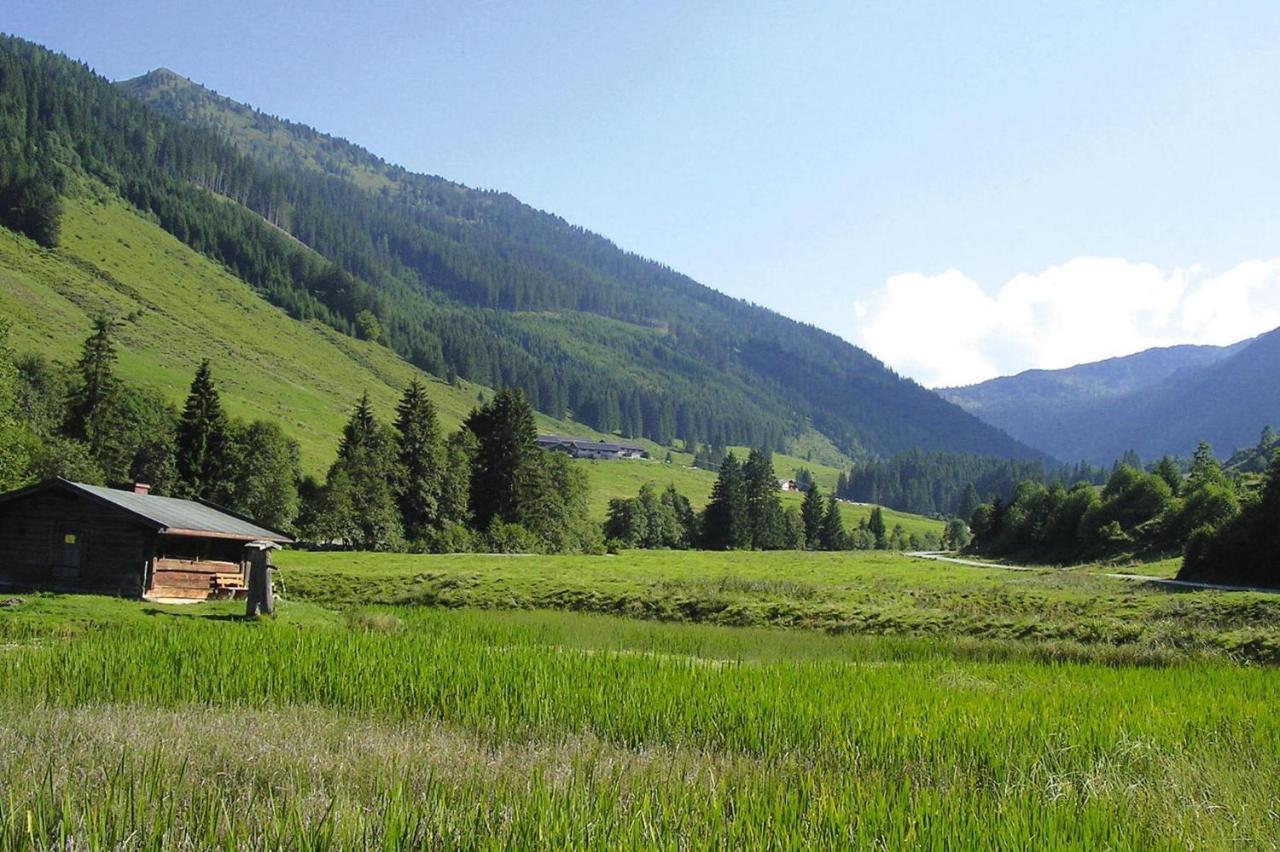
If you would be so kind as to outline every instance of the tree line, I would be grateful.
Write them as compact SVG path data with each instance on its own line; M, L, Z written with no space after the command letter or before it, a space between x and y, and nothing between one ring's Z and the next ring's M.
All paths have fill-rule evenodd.
M1267 428L1254 451L1236 454L1250 464L1225 470L1207 443L1200 443L1186 466L1167 456L1145 469L1133 454L1118 464L1100 489L1086 480L1067 487L1058 481L1048 486L1031 479L1020 483L1009 501L997 496L975 508L971 520L974 553L1048 563L1067 563L1123 557L1150 558L1174 555L1184 556L1179 577L1280 586L1280 452L1274 430ZM1261 473L1257 472L1256 458L1268 453L1270 461Z
M870 459L854 465L847 473L842 472L837 483L837 494L852 501L880 504L901 511L929 516L969 518L980 503L994 495L1007 501L1022 481L1033 481L1048 486L1057 483L1089 482L1100 485L1106 481L1108 471L1083 462L1073 465L1054 465L1041 460L1020 460L959 453L930 452L915 449L884 459Z
M643 486L635 498L616 498L610 501L605 531L608 546L616 548L700 548L712 550L846 550L861 549L928 550L942 547L947 536L960 535L966 537L953 546L967 544L967 531L963 524L941 536L931 532L921 536L907 533L900 523L889 529L878 505L854 529L846 530L837 495L833 490L824 498L818 487L809 487L800 508L782 506L780 487L768 450L752 449L741 463L733 451L716 451L719 460L717 477L708 505L698 514L672 484L659 494L650 483Z

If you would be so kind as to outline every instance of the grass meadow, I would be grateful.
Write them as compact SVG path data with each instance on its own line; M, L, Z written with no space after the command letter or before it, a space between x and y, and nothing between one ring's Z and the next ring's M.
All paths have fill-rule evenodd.
M97 598L38 595L0 613L0 846L11 848L618 848L840 847L917 848L1253 848L1274 846L1280 837L1273 792L1280 787L1280 672L1221 659L1189 659L1157 665L1045 661L1026 644L659 623L580 613L395 607L350 608L287 601L277 619L243 623L234 604L167 607Z
M614 556L425 555L287 552L278 555L279 577L290 597L325 605L358 606L367 604L489 609L546 609L614 615L658 621L817 630L829 633L1012 642L1054 659L1112 659L1149 662L1182 659L1188 654L1215 655L1247 662L1280 663L1280 596L1248 593L1174 592L1150 584L1106 578L1102 566L1014 571L923 561L892 552L804 553L631 551Z

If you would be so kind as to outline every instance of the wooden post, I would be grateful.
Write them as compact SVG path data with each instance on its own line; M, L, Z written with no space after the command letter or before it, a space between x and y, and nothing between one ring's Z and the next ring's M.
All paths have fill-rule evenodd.
M250 561L246 617L253 618L259 614L272 615L274 608L272 574L269 547L256 543L248 546Z

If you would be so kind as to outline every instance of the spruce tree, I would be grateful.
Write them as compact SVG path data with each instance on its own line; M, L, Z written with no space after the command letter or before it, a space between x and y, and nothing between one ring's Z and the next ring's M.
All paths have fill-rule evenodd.
M750 536L750 546L758 550L771 550L781 548L783 543L782 512L778 482L770 459L763 451L752 449L743 468L747 530Z
M1190 492L1206 485L1215 484L1226 484L1226 479L1220 464L1209 443L1201 441L1194 452L1186 484L1185 491Z
M1171 456L1165 455L1155 465L1153 472L1168 484L1173 495L1178 496L1181 491L1183 483L1181 473L1176 462Z
M204 359L198 368L177 426L175 446L175 461L179 482L178 490L184 495L199 499L214 500L221 496L229 480L229 424L212 377L209 361Z
M110 401L119 390L120 384L113 371L117 358L113 339L114 323L105 317L99 317L94 320L94 331L84 342L81 356L77 364L78 383L73 389L68 400L67 417L64 430L67 436L88 443L92 454L96 455L107 436L106 417Z
M476 439L468 429L460 429L449 436L444 445L444 457L438 505L439 518L442 525L452 524L467 525L471 519L469 500L472 465L476 450Z
M330 468L326 488L330 491L331 503L350 515L345 518L330 519L331 528L346 530L345 536L357 549L374 550L393 548L401 543L402 531L399 509L395 499L399 476L394 436L374 415L366 392L362 397L344 428L337 459Z
M819 534L819 542L823 550L833 551L844 549L845 541L843 522L836 494L833 490L828 498Z
M875 506L872 510L868 524L868 528L875 540L875 545L876 549L886 549L888 545L887 530L883 516L882 510L879 506Z
M733 452L728 451L720 465L718 477L704 515L703 534L706 548L724 550L750 547L750 533L747 527L746 495L743 471Z
M817 486L811 486L805 495L801 509L801 516L804 527L805 545L811 549L818 549L821 545L820 537L824 510L824 503Z
M958 517L967 522L972 518L974 512L982 503L982 501L973 483L974 482L967 482L959 502L956 513Z
M530 485L539 479L531 466L536 452L536 425L532 408L520 389L504 388L487 404L473 411L464 425L475 436L476 445L471 474L470 506L476 529L486 529L495 517L506 523L521 523L523 507L530 498Z
M398 496L404 531L409 540L419 540L439 525L438 505L442 480L440 438L435 410L425 392L425 388L415 378L405 392L398 406L395 426L397 434L397 453L400 466L401 482Z

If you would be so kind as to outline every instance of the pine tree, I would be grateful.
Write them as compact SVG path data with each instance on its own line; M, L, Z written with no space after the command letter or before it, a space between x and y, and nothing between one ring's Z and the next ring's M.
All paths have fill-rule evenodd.
M344 518L330 519L329 526L345 531L344 535L357 549L374 550L393 548L401 543L402 529L399 510L395 498L399 477L394 435L375 418L366 392L360 400L344 428L337 457L329 472L326 488L329 492L329 502L349 514Z
M440 524L438 508L442 477L440 436L434 407L425 393L425 389L415 378L405 392L397 408L396 430L397 434L397 451L401 477L399 503L405 535L411 540L419 540Z
M460 429L449 436L444 445L444 458L438 504L438 513L441 525L455 524L466 525L471 521L469 499L472 465L476 450L475 436L468 429Z
M114 323L105 317L99 317L94 320L94 331L83 344L81 357L77 363L78 383L72 391L68 401L67 414L64 431L70 437L88 443L92 454L96 456L106 438L107 426L105 421L109 403L119 390L120 384L113 371L117 358L113 339Z
M1201 441L1194 452L1187 479L1185 491L1189 493L1204 486L1214 484L1226 484L1226 479L1222 471L1221 466L1209 443Z
M222 496L229 479L229 424L211 375L209 360L203 360L198 368L176 430L175 457L180 493L197 499L214 500Z
M868 528L875 540L875 545L876 549L886 549L888 545L887 530L881 507L875 506L872 510L868 524Z
M1169 485L1172 494L1177 497L1180 493L1183 485L1181 472L1178 467L1177 463L1171 456L1165 455L1154 466L1153 472Z
M823 550L833 551L845 549L845 538L842 518L837 497L833 490L828 499L819 534L819 541Z
M820 537L824 510L824 503L817 486L813 486L806 492L801 509L801 517L803 522L806 546L811 549L818 549L821 545Z
M703 530L704 544L708 549L725 550L750 547L750 532L747 527L746 495L743 471L733 452L728 451L720 465L719 474L704 514Z
M747 528L754 550L772 550L782 548L782 509L777 478L770 459L763 451L752 449L743 468Z
M973 512L983 503L972 481L966 484L958 505L956 515L967 523L972 518Z
M473 411L464 425L477 438L471 476L470 505L475 526L483 531L495 517L506 523L520 523L532 476L531 461L538 451L535 444L537 434L533 410L521 390L507 387L499 391L489 403Z

